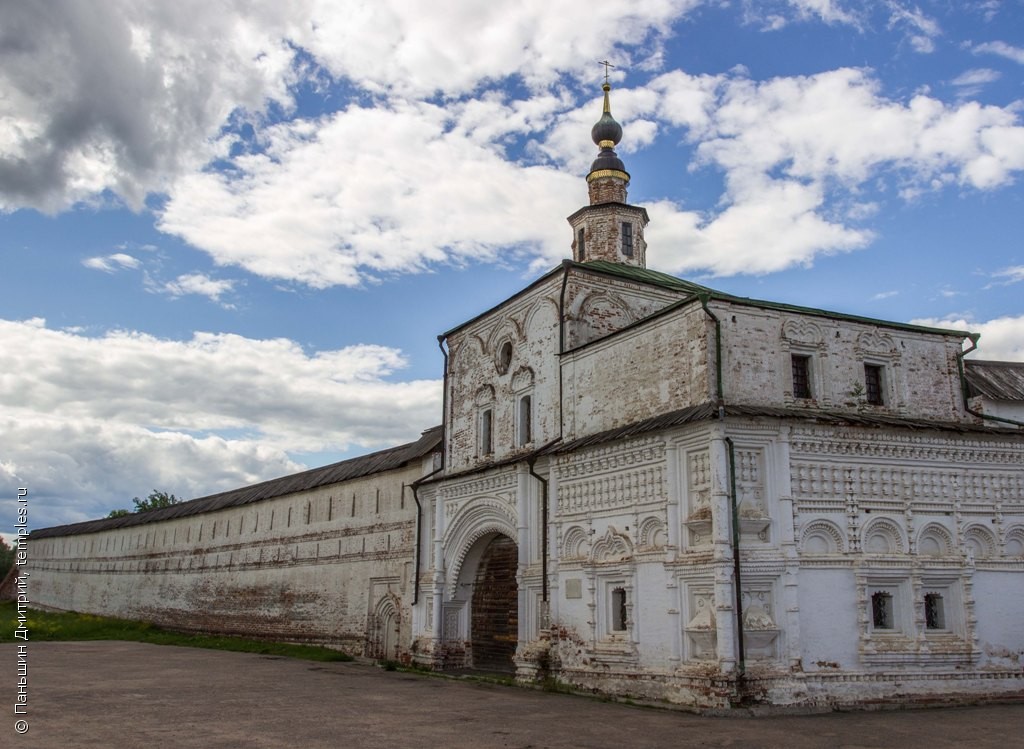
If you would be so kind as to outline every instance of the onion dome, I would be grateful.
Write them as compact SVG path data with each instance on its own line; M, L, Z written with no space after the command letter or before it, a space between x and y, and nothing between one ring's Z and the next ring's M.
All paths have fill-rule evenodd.
M604 93L604 103L602 116L593 127L591 133L594 143L600 147L600 153L592 164L587 178L588 182L603 177L616 177L628 182L629 176L625 169L624 165L615 152L614 147L620 142L623 133L621 125L612 117L610 110L610 84L606 81L602 86Z

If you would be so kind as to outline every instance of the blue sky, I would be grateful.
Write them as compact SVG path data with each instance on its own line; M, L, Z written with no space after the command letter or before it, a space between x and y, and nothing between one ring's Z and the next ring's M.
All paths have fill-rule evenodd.
M739 294L895 320L964 327L980 333L984 358L1024 360L1024 191L1024 1L648 0L626 3L527 0L480 2L164 2L157 0L34 3L0 0L0 337L7 360L0 381L0 533L14 525L16 487L28 487L34 528L98 517L156 488L192 498L410 440L440 420L441 357L435 336L500 301L571 253L567 216L587 201L584 177L596 151L588 132L600 114L601 59L612 61L612 111L625 128L619 152L632 176L630 202L648 207L649 266Z

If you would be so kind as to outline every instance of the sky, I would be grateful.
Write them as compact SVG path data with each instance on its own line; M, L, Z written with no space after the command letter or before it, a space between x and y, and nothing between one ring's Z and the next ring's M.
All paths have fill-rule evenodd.
M1024 361L1024 0L641 0L599 3L568 0L326 1L0 0L0 507L0 533L12 536L18 487L28 488L31 528L102 517L157 489L190 499L399 444L440 422L442 359L436 336L491 307L571 255L570 214L588 202L584 176L597 152L589 131L601 112L602 59L611 61L612 111L625 130L618 152L631 176L629 202L648 208L648 266L736 294L898 321L968 329L981 334L979 358Z

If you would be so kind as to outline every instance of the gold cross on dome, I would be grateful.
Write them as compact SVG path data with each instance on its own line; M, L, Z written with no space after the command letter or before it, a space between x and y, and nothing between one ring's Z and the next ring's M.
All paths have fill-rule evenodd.
M605 83L607 84L609 81L609 68L615 68L616 66L610 63L610 62L606 60L604 61L599 61L599 63L605 67Z

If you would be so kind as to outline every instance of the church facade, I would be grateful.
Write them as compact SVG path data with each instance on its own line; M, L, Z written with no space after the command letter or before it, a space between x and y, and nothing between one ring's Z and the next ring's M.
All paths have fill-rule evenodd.
M179 626L238 632L224 621L248 622L257 634L337 644L365 655L400 659L439 669L466 668L512 670L523 680L553 679L582 689L698 707L747 704L828 705L997 698L1024 695L1024 424L1024 364L964 360L977 336L732 296L646 268L646 211L627 202L628 173L614 150L623 132L611 115L606 84L604 113L591 132L599 152L588 176L589 204L570 217L573 256L517 294L440 337L445 354L443 424L410 445L325 469L180 506L152 514L32 532L29 551L33 602L54 608L130 614ZM189 620L196 606L209 615Z

